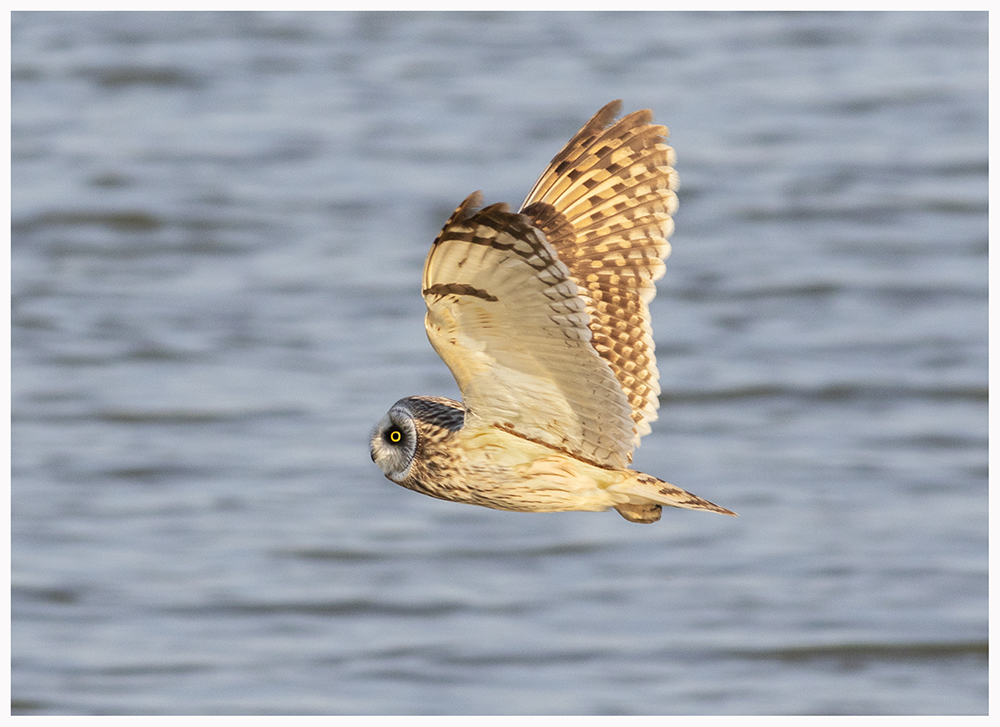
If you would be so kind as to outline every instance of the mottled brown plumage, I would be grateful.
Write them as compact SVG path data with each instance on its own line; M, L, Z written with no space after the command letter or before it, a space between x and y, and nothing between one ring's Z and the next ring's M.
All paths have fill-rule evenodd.
M621 104L617 101L607 105L592 118L550 164L527 197L521 210L542 230L578 286L590 317L593 347L610 366L628 398L636 428L634 442L650 431L649 423L655 420L660 390L647 304L655 295L655 282L666 271L662 260L670 253L668 238L673 228L671 216L677 209L675 159L674 150L663 142L668 129L650 123L651 111L637 111L612 124Z
M653 476L627 469L633 450L656 417L659 390L648 304L663 273L677 200L673 150L663 142L668 130L650 123L650 111L635 112L613 124L621 102L612 102L596 114L556 156L529 193L519 214L498 203L476 211L482 196L475 192L458 207L433 243L425 265L422 288L427 306L426 328L431 343L455 376L464 402L432 397L410 397L397 402L374 430L371 454L388 478L410 489L443 499L519 511L604 510L613 507L633 523L658 521L662 505L734 514Z

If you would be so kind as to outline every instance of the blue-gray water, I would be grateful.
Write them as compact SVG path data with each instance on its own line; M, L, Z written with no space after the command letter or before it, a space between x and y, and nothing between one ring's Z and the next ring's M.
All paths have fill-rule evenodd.
M70 714L847 714L985 714L987 699L987 14L14 14L12 20L12 405L12 709L17 713ZM419 289L423 257L446 216L472 190L516 205L549 159L597 108L616 97L630 110L649 106L670 129L682 184L673 253L652 308L664 397L659 420L637 454L636 466L741 513L738 519L672 509L654 526L631 525L615 513L517 514L436 501L391 485L369 460L369 428L398 397L414 394L458 395L450 374L426 342Z

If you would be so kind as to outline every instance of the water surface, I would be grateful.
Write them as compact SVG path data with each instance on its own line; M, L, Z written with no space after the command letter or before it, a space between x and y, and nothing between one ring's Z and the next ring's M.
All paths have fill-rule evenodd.
M986 13L802 14L78 14L14 12L12 19L13 338L12 711L36 714L981 714L987 713L987 23ZM614 97L670 126L682 184L673 253L652 308L663 391L661 416L636 456L636 466L741 513L740 519L673 510L654 526L635 526L613 513L515 514L435 501L389 484L368 459L369 428L398 397L414 394L457 396L455 384L423 335L419 272L431 240L455 205L476 188L490 201L519 202L550 158L592 113Z

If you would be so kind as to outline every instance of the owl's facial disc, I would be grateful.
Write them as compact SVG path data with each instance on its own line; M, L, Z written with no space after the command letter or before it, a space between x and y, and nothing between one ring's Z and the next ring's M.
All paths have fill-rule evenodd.
M411 413L404 408L394 406L380 421L375 427L370 442L370 451L372 459L379 467L388 479L398 483L407 478L416 450L416 430Z

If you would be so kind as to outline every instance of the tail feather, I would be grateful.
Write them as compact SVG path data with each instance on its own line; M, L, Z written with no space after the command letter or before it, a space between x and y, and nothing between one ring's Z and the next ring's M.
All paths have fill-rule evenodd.
M659 519L662 506L708 511L733 516L738 515L731 511L650 475L636 472L636 476L618 484L607 487L610 492L628 497L629 502L615 507L622 516L631 521L649 523Z

